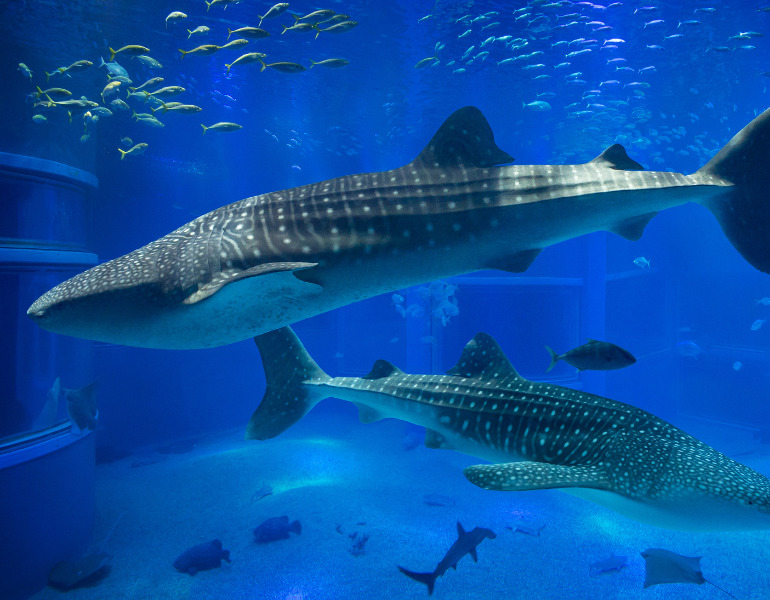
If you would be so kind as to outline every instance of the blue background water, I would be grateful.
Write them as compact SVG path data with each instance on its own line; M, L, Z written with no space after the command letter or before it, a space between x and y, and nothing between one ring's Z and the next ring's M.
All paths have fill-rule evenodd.
M223 65L241 54L240 49L180 59L177 49L224 42L227 27L255 25L269 3L245 1L225 9L188 2L4 2L0 11L1 151L32 155L79 167L98 175L100 186L90 206L88 248L104 260L126 253L207 211L241 198L351 173L395 168L413 159L452 110L471 104L481 108L494 130L497 144L522 164L585 162L616 141L647 168L689 173L699 168L737 131L768 106L770 13L757 11L762 2L627 2L601 10L584 3L532 7L529 17L517 21L512 13L525 2L400 2L356 1L290 4L299 15L324 7L349 14L360 25L343 35L279 33L289 14L263 22L272 37L249 43L242 51L265 51L269 60L308 61L342 56L351 62L345 69L314 69L290 75L246 65L226 75ZM770 283L736 254L707 210L693 204L656 216L639 243L600 233L547 249L521 277L492 272L456 280L459 315L444 326L434 318L400 317L389 294L309 320L296 327L311 353L330 374L363 375L377 358L385 358L411 372L442 372L453 365L463 345L480 329L493 334L524 377L543 379L548 362L546 343L563 353L589 337L611 340L631 350L640 360L633 368L608 374L578 374L562 363L550 375L555 380L637 405L678 424L695 417L752 431L767 428L768 326L751 331L753 321L768 318L770 308L755 302L770 294ZM99 380L100 423L97 445L128 450L243 425L257 404L264 386L257 351L249 341L207 351L169 352L97 345L89 369L68 365L66 356L52 368L67 388ZM57 108L43 125L32 122L33 106L25 98L51 69L83 59L96 62L124 44L143 44L164 67L158 72L117 56L136 84L157 75L188 90L178 100L202 106L201 114L160 116L166 126L158 130L134 122L126 112L99 120L84 143L80 116L71 123ZM105 69L94 68L49 82L96 100L106 82ZM495 40L483 48L491 54L468 65L461 55L493 35L523 38L528 45L515 50ZM117 148L123 135L150 145L143 156L120 159ZM202 135L200 125L236 121L242 131ZM352 421L352 408L330 400L318 410ZM573 12L613 27L597 32L579 18L556 19ZM436 43L444 43L435 66L416 69L415 63L434 54ZM552 110L541 112L523 106L545 93ZM184 10L190 18L164 28L164 17L173 10ZM490 20L469 26L457 19L498 11ZM186 28L209 25L210 34L188 40ZM592 51L570 59L569 68L555 68L569 52L584 48ZM544 52L534 60L496 63L535 50ZM35 381L42 405L52 377ZM15 67L24 61L34 73L31 85ZM763 33L768 37L729 39L745 30ZM651 261L651 269L641 269L632 262L642 255ZM625 40L615 50L603 48L610 37ZM564 77L579 71L585 84L569 83ZM418 290L405 293L409 304L419 300ZM587 90L601 90L592 100L583 99ZM538 70L523 70L523 64L545 64ZM481 27L496 20L500 25L482 32ZM535 72L551 77L534 81Z

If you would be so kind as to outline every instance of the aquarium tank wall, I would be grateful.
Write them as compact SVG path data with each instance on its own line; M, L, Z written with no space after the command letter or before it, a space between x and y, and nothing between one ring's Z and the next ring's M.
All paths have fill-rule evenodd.
M770 6L762 2L618 2L449 0L292 2L167 0L156 2L29 0L0 6L3 131L0 135L0 323L0 596L11 598L183 598L459 597L589 597L766 598L770 592L765 557L770 519L768 372L770 301L767 202Z

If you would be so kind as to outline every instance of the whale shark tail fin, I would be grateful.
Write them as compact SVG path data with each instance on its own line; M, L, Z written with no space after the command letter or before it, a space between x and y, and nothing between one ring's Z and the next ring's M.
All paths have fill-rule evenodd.
M313 360L290 327L285 327L254 338L260 353L267 383L265 393L261 402L249 421L245 435L246 439L264 440L277 436L297 422L321 400L327 397L322 393L315 393L314 387L331 379Z
M770 108L758 116L739 132L705 165L695 175L716 177L732 187L730 193L704 202L717 219L725 234L741 255L753 266L763 272L770 273L770 195L770 170L767 166L770 155Z

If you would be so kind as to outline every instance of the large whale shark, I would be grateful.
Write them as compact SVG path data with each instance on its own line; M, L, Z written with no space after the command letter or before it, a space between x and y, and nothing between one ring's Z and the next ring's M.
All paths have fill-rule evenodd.
M302 418L317 403L328 396L354 402L364 423L391 417L426 427L426 446L453 449L497 464L469 466L464 472L469 481L485 489L516 491L559 488L607 507L636 520L671 529L699 531L770 529L770 480L648 412L614 400L556 385L529 381L518 374L493 338L484 333L477 334L466 346L455 366L445 375L406 374L385 360L378 360L365 377L330 377L317 366L289 327L255 337L267 380L266 393L247 426L246 438L264 440L278 435Z
M706 205L716 216L726 234L744 258L761 271L770 272L770 204L765 200L770 186L770 110L764 112L736 135L709 163L692 175L646 171L615 144L587 164L499 166L514 160L496 146L492 130L479 110L468 106L451 114L416 160L395 170L354 175L248 198L210 212L142 248L88 270L54 287L31 305L27 314L49 331L101 341L143 347L177 349L210 347L236 342L383 292L478 270L525 271L544 247L591 232L607 230L634 241L657 211L692 201Z

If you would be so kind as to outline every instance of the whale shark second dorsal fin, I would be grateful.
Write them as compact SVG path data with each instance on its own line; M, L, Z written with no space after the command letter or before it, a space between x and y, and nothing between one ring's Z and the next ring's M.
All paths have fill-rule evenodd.
M501 164L511 163L515 159L495 145L493 132L482 112L477 107L469 106L456 111L446 119L429 143L410 165L418 168L483 167L490 167Z
M370 372L361 378L364 379L373 380L383 378L395 374L402 374L403 372L391 363L383 359L378 359L374 364Z
M456 365L446 373L449 375L469 378L492 379L498 379L514 377L521 378L509 361L495 340L488 334L482 332L475 335L465 347Z
M619 144L613 144L607 148L597 157L591 160L589 164L593 164L597 166L604 166L616 170L644 170L644 167L629 157L624 147Z

